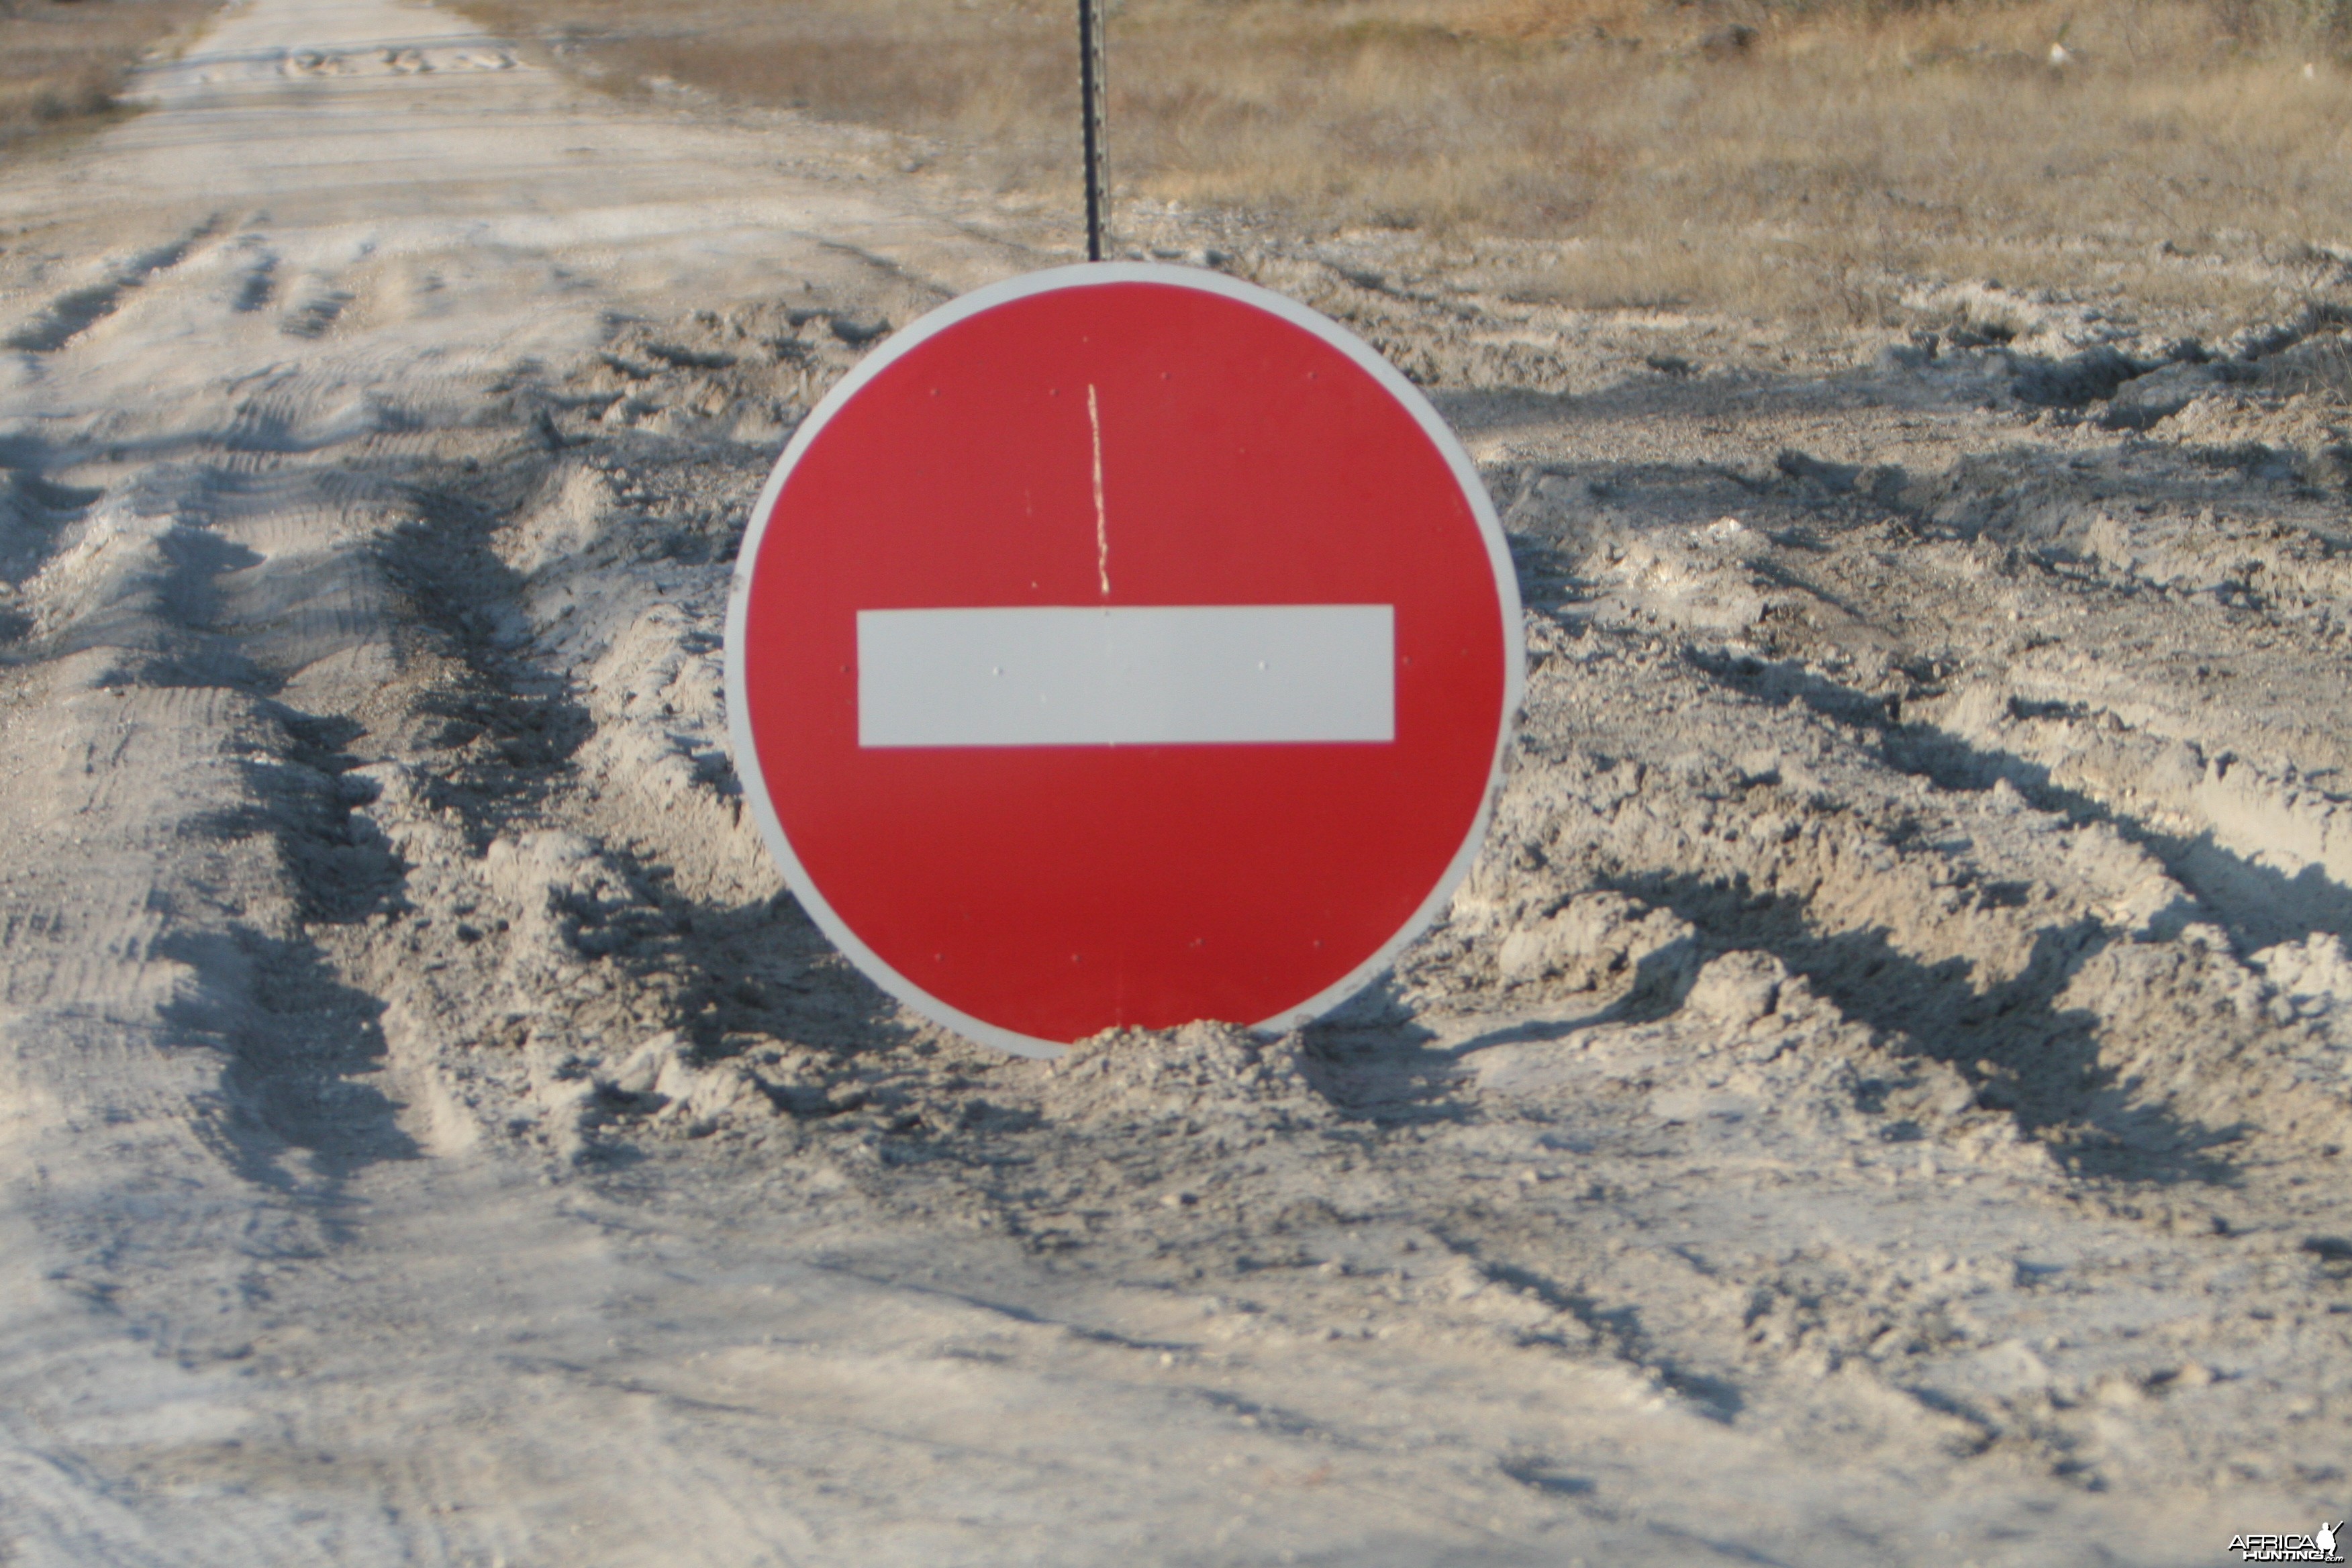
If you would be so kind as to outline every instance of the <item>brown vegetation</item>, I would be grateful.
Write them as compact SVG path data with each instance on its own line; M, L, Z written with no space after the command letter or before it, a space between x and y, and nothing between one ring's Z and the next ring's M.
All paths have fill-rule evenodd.
M205 0L0 0L0 144L112 111L122 81L141 57L215 7Z
M1550 289L1583 302L1690 302L1871 321L1918 279L1996 274L2008 281L2189 295L2224 315L2274 307L2280 287L2317 289L2344 268L2326 248L2352 238L2352 84L2342 64L2352 5L2340 0L1958 0L1953 4L1652 5L1624 0L1124 0L1111 17L1111 160L1120 194L1260 215L1310 230L1381 226L1523 241ZM1003 184L1066 196L1076 168L1072 8L1028 0L806 0L783 8L707 0L477 0L470 7L508 30L546 37L589 73L625 90L660 80L942 139Z

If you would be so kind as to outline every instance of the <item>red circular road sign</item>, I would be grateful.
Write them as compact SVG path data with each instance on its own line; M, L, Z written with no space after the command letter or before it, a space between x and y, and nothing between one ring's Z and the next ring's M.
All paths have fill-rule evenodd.
M916 321L866 358L801 425L758 502L739 561L727 637L730 736L746 795L799 900L830 938L876 982L921 1012L971 1037L1034 1056L1113 1026L1168 1027L1203 1017L1280 1028L1326 1010L1377 974L1439 912L1477 853L1523 676L1518 598L1504 538L1472 464L1423 397L1358 339L1294 301L1210 271L1111 263L1047 270L973 292Z

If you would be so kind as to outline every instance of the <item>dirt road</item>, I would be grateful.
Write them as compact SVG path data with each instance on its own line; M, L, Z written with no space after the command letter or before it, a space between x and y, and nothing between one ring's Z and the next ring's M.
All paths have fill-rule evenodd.
M381 0L250 0L144 83L148 113L0 178L0 1563L1396 1563L2221 1562L2228 1536L2344 1513L2352 1224L2342 1184L2352 1005L2343 344L2316 315L2226 344L2186 344L2128 310L1963 289L1937 342L1809 342L1724 321L1553 311L1482 292L1477 258L1395 236L1293 247L1142 214L1137 242L1256 277L1351 323L1425 384L1471 446L1514 535L1534 651L1528 715L1490 850L1449 919L1376 992L1299 1037L1266 1042L1216 1026L1097 1043L1054 1065L996 1057L906 1016L824 948L742 820L723 744L717 634L743 512L793 421L868 342L940 299L1067 256L983 196L909 174L881 138L589 96L442 12Z

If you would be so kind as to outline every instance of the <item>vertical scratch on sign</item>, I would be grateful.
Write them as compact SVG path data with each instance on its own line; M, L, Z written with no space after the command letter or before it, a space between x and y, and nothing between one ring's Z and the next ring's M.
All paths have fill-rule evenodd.
M1087 387L1087 401L1092 437L1092 477L1097 531L1098 576L1102 596L1107 600L1110 593L1110 582L1108 571L1108 536L1104 489L1101 435L1097 387L1090 383Z

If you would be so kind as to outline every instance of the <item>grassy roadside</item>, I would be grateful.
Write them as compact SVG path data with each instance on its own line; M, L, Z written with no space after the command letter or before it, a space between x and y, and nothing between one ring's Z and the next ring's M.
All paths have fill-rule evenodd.
M1860 323L1895 321L1926 284L1996 276L2011 286L2113 291L2207 312L2217 329L2303 298L2337 296L2352 259L2352 5L2336 0L2013 0L1664 4L1636 0L1113 0L1112 162L1122 195L1243 214L1308 234L1381 226L1519 243L1530 288L1582 304L1687 305ZM591 79L625 93L667 83L929 137L1000 187L1070 200L1075 68L1070 5L1033 0L463 0L467 10L509 35L540 38Z
M198 22L217 6L217 0L0 0L0 153L43 133L73 128L119 112L115 95L142 56Z

